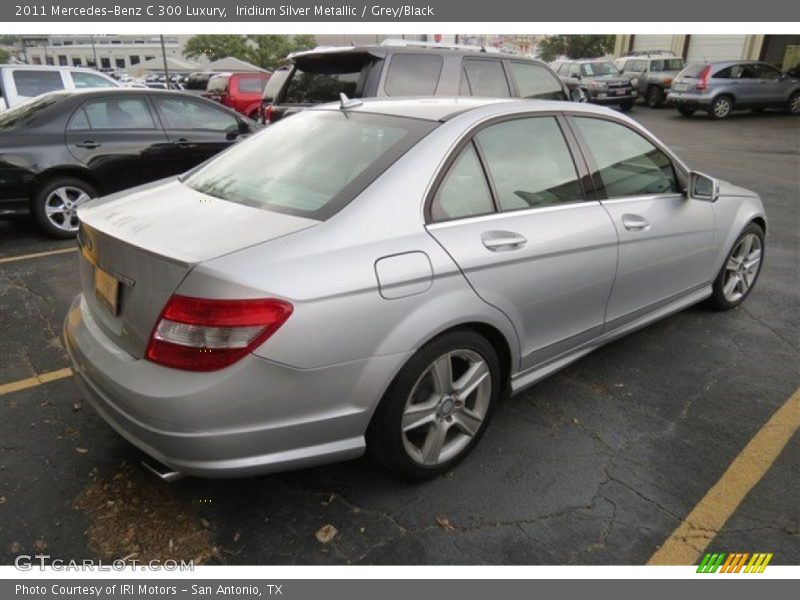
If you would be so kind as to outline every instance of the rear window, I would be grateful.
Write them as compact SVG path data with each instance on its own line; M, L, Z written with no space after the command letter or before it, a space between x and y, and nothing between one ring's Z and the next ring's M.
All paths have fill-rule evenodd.
M60 101L67 95L63 93L51 93L26 101L6 110L0 112L0 130L10 128L20 124L27 124L33 122L40 113Z
M256 136L235 146L186 179L185 184L195 190L224 200L314 219L323 220L336 213L437 125L431 121L338 111L307 111L277 123Z
M437 55L425 54L401 54L393 55L388 69L384 86L387 96L427 96L434 95L438 84L443 64L443 58Z
M680 77L689 78L697 78L705 67L708 66L705 64L691 64L686 67L679 75Z
M253 93L261 95L264 89L265 79L260 77L244 77L238 79L238 88L241 93Z
M18 96L33 97L45 93L64 89L61 73L57 71L15 70L13 73L13 78Z
M214 76L208 80L207 86L206 90L214 92L225 92L228 88L229 76Z
M292 74L283 101L287 103L322 103L338 100L340 93L344 93L351 98L356 96L356 89L361 73L361 69L341 72L322 72L306 71L296 68Z

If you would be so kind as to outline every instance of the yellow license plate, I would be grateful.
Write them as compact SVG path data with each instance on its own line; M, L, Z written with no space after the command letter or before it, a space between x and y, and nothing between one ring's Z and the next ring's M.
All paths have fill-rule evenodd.
M112 314L116 315L118 309L119 281L114 277L99 267L95 267L94 278L95 294L108 308Z

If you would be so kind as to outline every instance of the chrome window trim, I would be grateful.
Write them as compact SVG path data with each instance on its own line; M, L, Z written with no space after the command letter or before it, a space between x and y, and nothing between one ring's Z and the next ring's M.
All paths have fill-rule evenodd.
M516 218L533 214L558 211L576 208L590 207L591 206L597 207L601 206L601 201L595 200L582 200L573 202L556 204L547 206L539 207L526 208L510 211L490 213L485 214L453 219L425 224L426 229L441 229L476 222L493 221L505 218Z

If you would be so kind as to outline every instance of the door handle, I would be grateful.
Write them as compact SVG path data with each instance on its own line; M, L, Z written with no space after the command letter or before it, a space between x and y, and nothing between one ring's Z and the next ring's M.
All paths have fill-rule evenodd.
M649 230L650 226L649 221L638 215L626 214L622 216L622 222L624 226L628 231L637 232L645 232Z
M178 146L187 146L192 144L193 143L191 140L184 138L180 138L180 139L173 141L172 144Z
M92 140L84 140L83 142L77 143L76 142L76 146L80 148L84 148L93 149L101 146L101 144L96 142Z
M518 233L506 231L489 231L482 234L481 239L484 246L491 251L506 251L520 248L527 243L527 239Z

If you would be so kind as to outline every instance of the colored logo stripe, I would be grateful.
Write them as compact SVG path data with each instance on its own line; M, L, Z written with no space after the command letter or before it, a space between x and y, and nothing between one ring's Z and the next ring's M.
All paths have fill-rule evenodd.
M697 573L715 573L719 570L720 573L763 573L766 567L773 557L773 553L732 553L728 554L724 553L706 553L703 559L697 568Z

